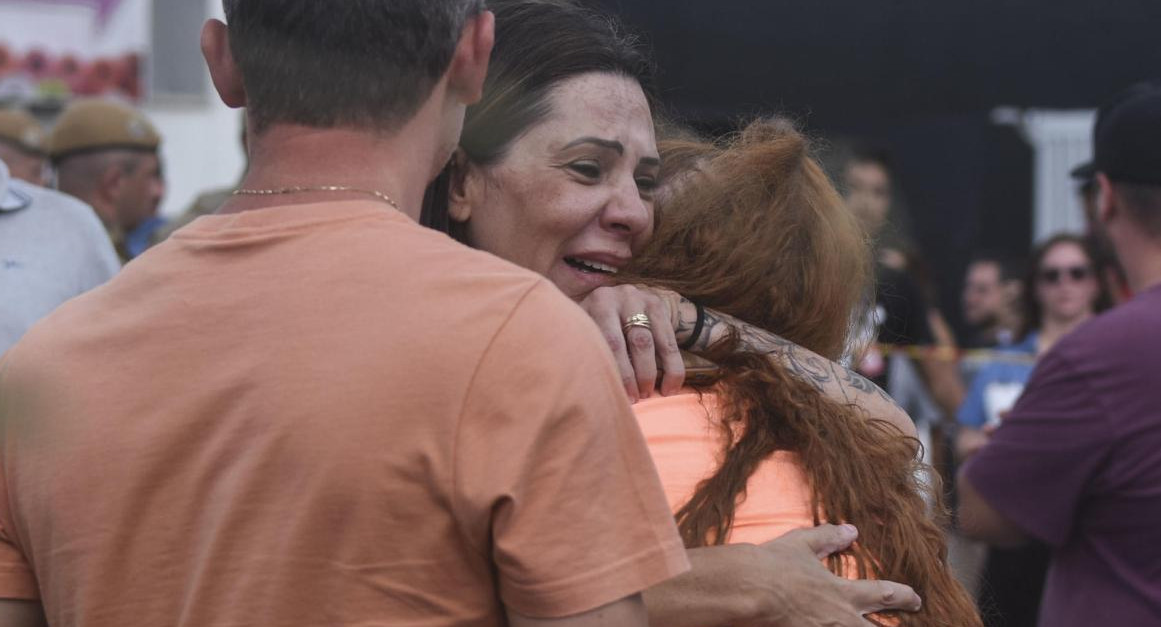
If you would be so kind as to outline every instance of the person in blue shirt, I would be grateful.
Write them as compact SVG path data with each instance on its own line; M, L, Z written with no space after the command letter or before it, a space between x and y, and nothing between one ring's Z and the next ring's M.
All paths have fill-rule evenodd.
M957 412L957 420L963 432L969 429L978 430L998 425L1000 414L1012 406L1030 377L1034 367L1040 344L1040 335L1033 330L1019 343L999 346L977 372L973 379L964 402Z

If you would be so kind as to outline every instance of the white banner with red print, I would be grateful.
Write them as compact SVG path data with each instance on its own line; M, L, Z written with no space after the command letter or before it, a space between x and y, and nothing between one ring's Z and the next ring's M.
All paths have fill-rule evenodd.
M144 64L150 43L150 0L0 0L0 101L29 103L66 100L76 97L98 96L139 103L144 96Z

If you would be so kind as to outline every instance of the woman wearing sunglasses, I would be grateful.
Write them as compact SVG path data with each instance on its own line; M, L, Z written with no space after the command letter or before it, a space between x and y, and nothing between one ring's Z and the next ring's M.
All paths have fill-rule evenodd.
M1111 307L1111 295L1100 273L1096 271L1096 255L1090 243L1082 237L1067 234L1052 237L1034 250L1025 285L1023 332L1015 345L1003 349L996 360L980 369L957 416L960 426L957 448L961 462L979 450L1002 419L1003 414L1012 408L1030 377L1040 356L1045 354L1061 339L1093 316ZM1036 625L1040 598L1049 559L1047 548L1031 545L1015 550L990 550L985 566L979 603L989 624Z
M1095 257L1089 242L1080 236L1064 234L1049 239L1034 250L1024 294L1024 318L1023 331L1014 345L1001 349L999 359L983 367L974 379L967 398L957 414L961 427L979 430L997 427L1002 414L1011 408L1033 370L1036 359L1050 350L1056 342L1094 315L1111 307L1111 298L1107 287L1095 269ZM969 441L969 450L961 450L961 454L975 452Z

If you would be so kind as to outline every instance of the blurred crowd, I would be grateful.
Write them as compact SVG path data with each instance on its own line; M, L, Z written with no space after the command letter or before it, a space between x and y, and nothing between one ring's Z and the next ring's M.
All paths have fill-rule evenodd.
M929 459L941 470L954 497L954 479L958 467L979 451L1017 403L1040 358L1058 342L1093 317L1131 298L1126 278L1095 215L1096 171L1091 163L1078 164L1072 175L1086 211L1088 232L1080 234L1061 233L1036 244L1025 257L981 250L972 257L961 280L962 319L968 324L967 332L957 337L936 302L932 278L915 252L890 244L877 245L876 307L873 313L876 342L862 355L858 369L885 389L922 426ZM1042 542L1015 549L991 548L963 537L953 527L952 558L959 578L976 594L986 625L1036 625L1051 554ZM893 181L889 156L883 150L856 149L841 172L849 207L863 221L872 236L883 228L892 200Z
M166 188L160 133L140 111L105 99L74 100L49 125L17 107L0 112L0 625L222 624L643 625L975 625L1000 626L1161 625L1161 142L1161 83L1139 83L1101 108L1094 131L1095 157L1071 172L1089 228L1036 241L1024 254L977 250L962 276L932 276L921 249L884 236L899 187L888 149L852 140L827 160L791 120L757 117L726 137L705 137L670 120L656 122L653 64L613 20L567 0L528 0L405 2L379 20L380 0L353 0L346 8L239 0L201 34L208 67L224 104L244 110L249 163L235 187L207 190L179 217L157 215ZM961 312L940 311L936 283L961 286ZM948 314L968 323L957 336Z

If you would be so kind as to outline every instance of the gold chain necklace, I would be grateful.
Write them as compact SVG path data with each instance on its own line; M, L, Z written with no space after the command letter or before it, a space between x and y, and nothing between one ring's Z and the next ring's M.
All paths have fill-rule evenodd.
M231 194L235 196L266 196L318 192L347 192L363 194L372 196L390 205L396 210L400 210L399 205L388 195L376 190L367 190L344 186L304 186L273 189L236 189Z

